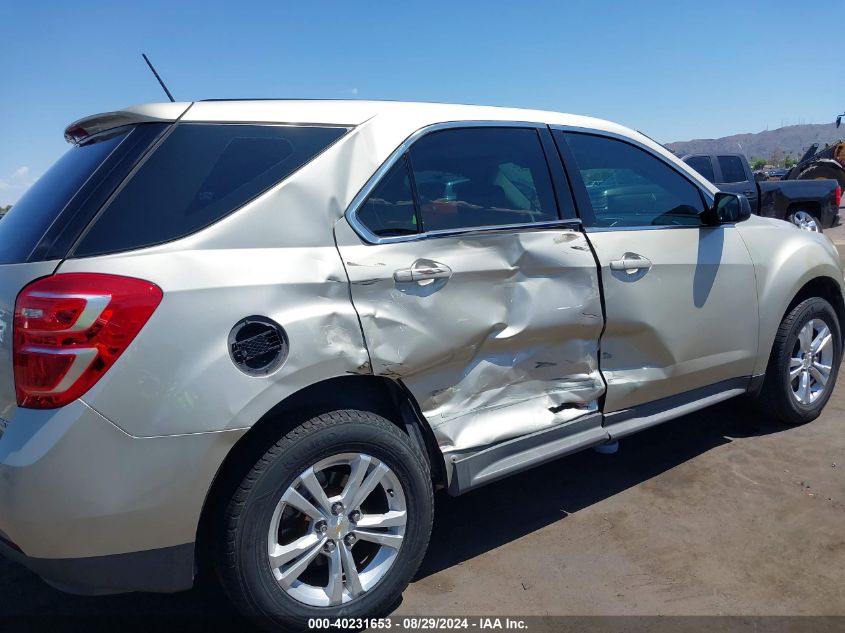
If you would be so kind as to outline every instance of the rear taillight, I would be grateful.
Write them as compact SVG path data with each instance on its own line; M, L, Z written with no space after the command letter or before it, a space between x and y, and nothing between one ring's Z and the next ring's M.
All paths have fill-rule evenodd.
M842 188L841 186L837 186L835 190L835 203L836 207L837 207L841 206L842 194Z
M18 406L43 409L60 407L83 395L104 375L129 345L148 320L163 298L161 289L153 283L135 278L93 273L65 273L37 280L26 287L17 298L14 320L14 371Z

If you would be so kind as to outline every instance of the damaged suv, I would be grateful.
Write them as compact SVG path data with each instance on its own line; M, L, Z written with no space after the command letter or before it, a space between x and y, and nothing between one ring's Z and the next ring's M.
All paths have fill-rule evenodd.
M265 623L300 629L312 617L377 615L389 610L415 573L427 549L436 488L457 494L574 451L601 444L743 393L785 423L799 424L817 417L832 393L842 353L843 279L837 251L825 236L797 230L783 221L750 216L747 199L721 192L653 140L623 127L591 118L546 112L469 106L351 101L211 101L140 106L81 119L65 131L73 146L0 223L0 549L56 586L73 592L178 591L191 587L197 570L216 573L238 608Z

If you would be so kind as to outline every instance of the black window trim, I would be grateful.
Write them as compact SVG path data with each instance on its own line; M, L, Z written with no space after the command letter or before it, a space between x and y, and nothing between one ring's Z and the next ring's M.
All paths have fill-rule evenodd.
M586 232L600 232L615 231L692 229L699 230L700 226L685 225L619 226L608 227L596 226L595 217L586 187L579 173L575 157L567 143L558 141L558 137L554 134L554 139L560 153L560 158L567 173L578 213L583 222L583 227ZM712 206L715 196L692 175L681 167L668 160L648 146L630 137L609 131L566 125L554 125L548 125L552 131L581 134L606 138L623 142L645 152L673 170L693 185L698 191L704 207Z
M368 244L374 245L458 236L476 235L501 232L526 231L535 231L563 227L568 228L581 225L581 219L577 217L562 219L561 215L561 195L565 195L558 190L560 182L555 179L554 157L548 155L547 147L543 140L543 131L548 129L547 123L519 121L505 121L468 120L437 123L426 126L416 131L394 150L353 199L345 213L347 220L357 235ZM553 189L558 220L500 225L496 225L427 231L423 230L415 234L392 236L379 236L372 232L356 215L372 193L397 162L403 159L413 144L425 136L443 130L467 128L519 128L536 130L549 172L549 177Z

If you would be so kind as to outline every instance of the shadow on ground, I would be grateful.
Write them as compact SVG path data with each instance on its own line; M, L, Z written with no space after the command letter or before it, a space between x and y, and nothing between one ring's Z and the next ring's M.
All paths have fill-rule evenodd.
M421 579L521 537L653 477L735 438L782 431L745 408L740 401L732 401L679 419L623 440L618 454L608 456L586 451L501 481L454 499L442 493L436 496L435 525L430 548L416 579ZM193 590L173 595L138 594L98 597L78 597L56 591L25 569L0 558L0 630L146 630L210 631L215 630L250 630L248 623L238 618L221 592L208 582ZM484 524L485 530L472 529Z

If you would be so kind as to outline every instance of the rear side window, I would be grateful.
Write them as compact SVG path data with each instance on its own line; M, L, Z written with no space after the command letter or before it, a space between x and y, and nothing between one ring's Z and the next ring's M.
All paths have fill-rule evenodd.
M91 187L95 180L94 175L131 132L131 128L125 128L105 135L101 135L85 144L71 148L37 181L0 221L0 264L19 263L27 261L48 230L71 204L83 196L83 190Z
M722 173L722 183L733 183L744 182L748 180L741 159L736 156L718 156L719 165Z
M410 148L409 157L419 202L419 211L423 231L532 223L558 220L558 213L549 170L537 131L532 128L466 128L445 130L425 136Z
M75 249L75 256L88 256L134 249L170 241L191 234L221 219L285 178L343 135L345 128L190 123L177 125L106 208Z
M711 159L709 156L694 156L685 159L685 162L711 183L715 182L715 176Z

